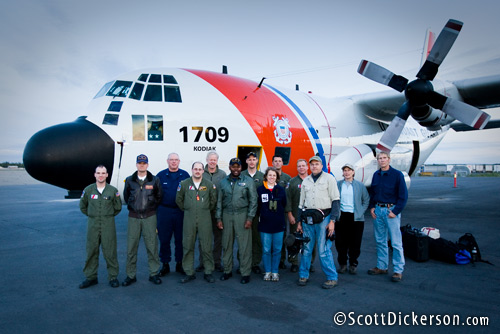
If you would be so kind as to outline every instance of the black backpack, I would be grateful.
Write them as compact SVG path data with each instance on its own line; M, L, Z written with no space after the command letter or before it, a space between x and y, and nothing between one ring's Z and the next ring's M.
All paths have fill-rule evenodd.
M470 233L465 233L464 235L460 237L457 244L461 249L465 249L466 250L471 254L471 258L472 262L484 262L489 264L493 264L488 261L482 259L478 244L474 236Z
M464 249L460 248L457 243L441 238L435 239L429 238L429 257L435 260L441 261L452 264L466 264L471 262L471 256L469 252Z

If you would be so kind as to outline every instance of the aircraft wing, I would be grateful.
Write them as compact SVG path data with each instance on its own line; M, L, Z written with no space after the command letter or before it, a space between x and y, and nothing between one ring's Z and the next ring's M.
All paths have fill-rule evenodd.
M500 107L500 85L500 75L494 75L492 76L483 77L454 81L453 83L457 88L465 103L466 103L481 109Z
M357 105L368 118L388 124L392 121L398 110L405 101L404 95L396 91L385 91L383 92L379 92L353 96L352 98L355 105Z
M452 83L457 89L464 102L477 108L484 109L500 107L500 79L500 75L494 75L468 79L453 81ZM353 101L363 112L368 118L389 124L397 114L398 110L405 101L404 95L396 91L386 91L353 96ZM470 127L458 123L451 126L457 131L468 131L474 129ZM484 128L498 128L496 121L492 121Z
M456 122L458 123L453 123L449 126L457 132L461 132L479 130L462 123ZM487 125L483 128L483 130L487 129L491 129L500 128L500 120L490 120Z

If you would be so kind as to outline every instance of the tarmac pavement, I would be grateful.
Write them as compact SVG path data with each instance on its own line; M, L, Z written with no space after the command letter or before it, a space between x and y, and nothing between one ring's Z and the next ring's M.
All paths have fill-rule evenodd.
M129 287L112 288L108 285L105 261L101 255L98 285L82 290L77 287L84 278L82 271L85 259L86 217L79 211L78 200L65 200L66 190L35 182L22 182L14 186L5 180L9 171L1 171L0 179L0 333L7 333L258 333L329 333L341 328L349 332L400 330L407 332L469 332L500 333L500 289L499 285L500 247L498 230L500 209L500 178L458 178L458 188L453 188L453 178L413 178L408 203L402 215L402 223L418 227L429 226L439 228L443 238L455 241L466 232L471 232L478 242L483 257L496 265L481 264L453 265L431 260L420 264L407 258L401 283L390 282L391 266L388 275L370 276L365 272L377 263L371 216L367 215L357 275L339 275L339 286L328 291L320 288L325 279L317 259L315 265L316 269L306 287L297 286L298 275L287 270L280 270L280 282L264 282L260 275L252 274L250 284L242 285L234 267L232 279L223 282L219 280L220 273L215 273L216 283L204 282L202 273L197 273L197 280L184 284L179 283L180 274L173 272L162 278L163 284L156 286L148 281L147 258L142 240L139 248L137 282ZM120 267L120 283L125 278L127 210L124 206L122 212L117 216L118 256ZM465 321L484 321L488 318L488 326L466 326ZM458 318L459 326L445 326L446 321ZM175 270L175 263L171 262L171 270Z

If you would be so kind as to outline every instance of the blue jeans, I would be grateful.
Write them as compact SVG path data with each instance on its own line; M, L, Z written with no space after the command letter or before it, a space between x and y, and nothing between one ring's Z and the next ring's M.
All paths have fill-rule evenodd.
M326 239L327 232L326 230L327 226L330 221L330 215L328 215L321 223L312 225L302 224L302 227L304 235L310 238L310 242L304 244L303 254L302 255L299 268L299 278L309 278L309 271L311 263L312 252L314 248L315 243L317 243L317 250L319 255L321 267L327 278L327 280L337 280L338 276L334 262L332 250L332 242L328 239Z
M281 251L283 243L283 238L284 232L272 233L268 233L260 232L261 240L263 249L263 253L262 260L263 258L264 271L267 272L278 273L279 263L280 263Z
M377 250L377 268L384 270L388 270L388 263L389 257L388 253L387 236L389 235L393 249L393 259L394 273L402 273L404 269L405 260L403 252L402 241L402 237L400 229L400 222L401 216L400 214L393 218L388 218L389 210L390 208L375 206L375 214L377 218L374 221L374 233Z

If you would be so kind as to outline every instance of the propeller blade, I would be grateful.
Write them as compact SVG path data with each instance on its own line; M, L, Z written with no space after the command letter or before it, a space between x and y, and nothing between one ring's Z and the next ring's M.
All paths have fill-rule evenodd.
M358 73L374 81L390 87L400 92L402 92L406 87L408 80L401 76L397 75L386 69L374 63L370 62L366 60L362 60L358 68Z
M389 126L385 131L380 140L377 146L378 150L386 152L390 152L396 144L399 137L404 127L407 120L411 113L411 108L408 102L405 102L398 111L398 115L392 120Z
M428 104L434 108L439 109L454 118L465 124L478 129L483 129L486 125L491 117L490 115L477 108L458 100L446 97L436 92L430 92Z
M431 51L424 64L418 73L417 77L424 80L433 80L437 73L439 67L453 45L463 25L461 21L450 19L442 30L433 46Z
M428 102L431 107L442 110L442 111L461 122L479 130L484 128L490 119L492 117L480 109L479 109L461 101L447 97L435 92L430 92L428 98Z

